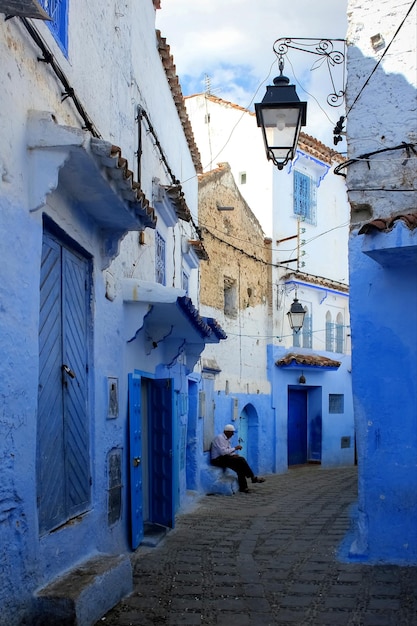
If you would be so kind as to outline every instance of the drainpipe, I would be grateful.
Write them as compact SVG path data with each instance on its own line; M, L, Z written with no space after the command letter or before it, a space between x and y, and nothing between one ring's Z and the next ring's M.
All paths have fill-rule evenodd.
M141 184L141 170L142 148L142 128L143 108L138 104L136 121L138 125L137 141L138 145L136 156L137 156L137 181L140 188Z

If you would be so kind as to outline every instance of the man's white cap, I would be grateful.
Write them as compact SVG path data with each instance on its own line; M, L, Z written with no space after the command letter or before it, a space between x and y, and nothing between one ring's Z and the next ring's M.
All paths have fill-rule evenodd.
M235 432L235 427L231 424L226 424L224 428L224 432Z

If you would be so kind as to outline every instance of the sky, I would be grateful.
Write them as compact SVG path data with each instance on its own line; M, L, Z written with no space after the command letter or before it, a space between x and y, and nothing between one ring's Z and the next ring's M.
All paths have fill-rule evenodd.
M273 50L274 41L283 37L325 39L345 39L347 24L347 0L209 0L161 0L161 9L156 11L156 27L166 39L172 54L184 96L205 92L208 86L212 94L254 111L253 104L262 100L268 84L272 84L273 78L279 74L277 58ZM333 148L333 128L344 112L343 107L330 107L326 104L327 96L333 91L331 81L325 64L320 65L320 57L308 53L291 50L284 58L284 73L296 87L300 100L308 102L307 125L303 130ZM335 83L337 91L343 88L343 64L335 66ZM335 42L333 47L343 51L343 42ZM343 152L343 143L338 145L338 150ZM312 70L314 63L319 66Z

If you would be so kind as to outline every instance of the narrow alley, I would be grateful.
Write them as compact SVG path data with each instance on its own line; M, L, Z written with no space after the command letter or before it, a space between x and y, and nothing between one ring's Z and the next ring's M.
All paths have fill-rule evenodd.
M195 625L199 624L253 626L284 625L327 626L417 626L417 567L377 566L346 562L344 544L357 494L357 469L353 467L326 470L318 466L301 466L289 470L287 474L268 476L265 484L253 485L250 493L231 496L205 496L188 512L178 517L176 526L157 547L140 547L132 557L135 587L133 592L97 623L102 626Z

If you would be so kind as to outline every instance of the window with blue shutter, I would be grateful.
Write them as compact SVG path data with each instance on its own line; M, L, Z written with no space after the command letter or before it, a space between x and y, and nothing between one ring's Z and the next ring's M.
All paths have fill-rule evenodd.
M68 4L69 0L40 0L40 3L51 18L51 20L46 23L66 56L68 52Z
M325 336L325 347L326 351L330 351L333 352L334 350L334 325L332 321L330 312L327 312L326 317L326 322L325 329L326 327Z
M155 233L155 278L156 282L162 285L166 286L166 247L165 240L157 230Z
M344 328L342 314L338 313L335 328L335 338L336 346L335 351L339 353L343 353L344 349Z
M316 220L316 185L314 180L309 176L294 169L293 182L293 198L294 206L293 208L294 214L298 216L308 223L315 224Z

